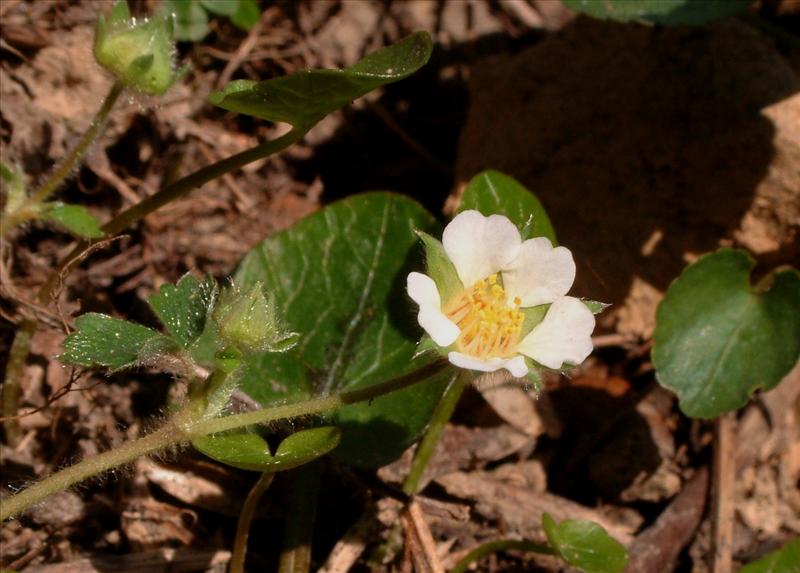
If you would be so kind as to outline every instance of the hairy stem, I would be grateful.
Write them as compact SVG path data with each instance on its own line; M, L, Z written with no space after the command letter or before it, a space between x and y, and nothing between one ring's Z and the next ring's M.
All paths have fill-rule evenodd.
M301 139L309 129L296 128L283 136L261 144L213 164L207 166L168 185L158 192L119 214L101 227L108 236L116 235L127 227L164 205L184 195L210 181L242 166L282 150ZM7 368L4 378L3 403L3 417L16 414L20 373L28 356L30 340L37 326L33 320L26 320L19 327L15 335L14 346L18 348L19 369ZM50 274L37 293L37 301L45 305L55 290L63 270L91 244L81 240ZM91 126L99 129L119 94L112 90L100 111L108 107L100 121L96 119ZM46 183L35 195L58 183ZM81 141L87 140L84 149L91 141L86 138L92 132L91 128ZM72 155L77 160L82 154L75 155L74 149ZM4 221L3 234L8 226ZM12 425L17 422L9 421Z
M36 211L41 203L48 199L77 166L102 130L113 107L124 90L124 86L120 82L115 82L110 89L89 127L77 143L55 169L42 185L35 190L14 213L9 214L0 231L0 236L5 236L13 229L26 220L35 217Z
M244 573L244 564L250 528L255 511L263 495L269 487L274 478L274 473L264 472L249 493L244 503L238 520L235 540L229 568L229 573Z
M423 438L415 452L410 471L403 484L403 491L410 496L418 492L420 482L427 466L434 452L443 431L451 417L459 400L465 389L472 381L472 375L467 370L462 370L458 373L454 374L437 405L433 413L431 420Z
M126 443L115 449L84 460L51 476L4 500L0 512L0 521L14 516L50 495L112 468L128 463L139 457L210 434L239 428L255 424L330 411L348 404L370 400L425 380L445 367L446 361L438 360L406 375L366 387L325 397L313 398L291 404L265 408L251 412L207 420L201 418L202 414L193 409L182 410L160 429L142 438Z
M517 550L537 553L549 555L553 555L554 551L548 546L525 540L497 540L482 544L471 551L456 564L448 573L466 573L472 563L494 553L509 550Z
M159 451L167 447L188 440L185 430L173 419L158 430L139 439L124 443L116 448L86 459L72 466L68 467L8 498L3 500L0 516L3 520L16 515L47 497L86 479L130 462L141 456Z

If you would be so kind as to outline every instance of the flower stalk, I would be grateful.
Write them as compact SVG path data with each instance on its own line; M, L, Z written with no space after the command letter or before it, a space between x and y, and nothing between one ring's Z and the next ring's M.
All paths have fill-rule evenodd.
M464 391L473 379L471 372L466 370L461 370L452 377L434 411L426 432L415 453L409 473L404 481L403 488L404 493L411 495L418 493L420 481L429 462L434 453L444 428L450 419Z

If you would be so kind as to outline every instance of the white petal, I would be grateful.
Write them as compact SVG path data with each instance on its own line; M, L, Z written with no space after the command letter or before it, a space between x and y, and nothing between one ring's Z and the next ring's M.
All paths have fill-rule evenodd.
M479 280L483 279L505 268L516 256L521 243L519 231L507 217L500 215L493 215L486 217L474 210L468 210L460 213L448 224L443 233L442 242L446 253L453 263L462 282L468 288Z
M510 301L519 296L522 307L527 307L550 303L563 296L568 292L575 278L576 269L571 251L564 247L554 247L545 236L523 241L518 255L502 274L504 286Z
M564 363L579 364L593 351L591 336L595 323L594 315L580 300L572 297L562 297L553 302L542 322L538 325L519 343L517 350L549 368L558 369Z
M441 312L441 302L439 293L435 282L429 276L416 272L411 272L407 278L407 290L409 295L419 306L418 321L420 325L431 337L437 345L445 347L451 345L459 337L460 329Z
M486 360L482 360L459 352L450 352L447 359L453 364L461 368L485 372L491 372L502 369L507 369L513 377L518 378L525 376L528 372L528 368L522 355L510 359L492 358Z

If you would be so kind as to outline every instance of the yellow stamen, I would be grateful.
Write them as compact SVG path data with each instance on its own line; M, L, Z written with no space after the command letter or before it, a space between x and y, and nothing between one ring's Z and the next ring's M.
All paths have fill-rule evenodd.
M486 279L478 281L471 287L454 298L446 307L445 314L461 328L461 333L455 344L459 351L479 359L498 358L506 358L512 356L524 321L524 316L520 310L521 301L518 296L513 299L513 306L509 306L508 297L496 273Z

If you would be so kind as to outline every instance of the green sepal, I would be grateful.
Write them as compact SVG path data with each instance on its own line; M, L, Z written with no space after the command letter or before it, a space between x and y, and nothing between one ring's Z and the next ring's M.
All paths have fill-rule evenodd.
M272 472L285 471L303 465L328 453L337 447L341 438L341 430L333 425L298 431L282 441L273 456L267 442L259 435L247 430L243 430L201 437L191 441L195 448L209 457L230 466L246 470L263 472L267 471Z
M537 363L529 357L525 356L523 357L528 368L528 373L526 374L526 378L532 386L537 396L541 393L543 386L541 375L542 366Z
M437 287L443 307L457 295L463 291L464 287L451 260L447 255L441 242L427 233L418 230L417 234L423 243L425 249L427 274L433 279Z
M580 298L581 302L595 315L600 314L612 305L609 303L605 303L588 299Z
M417 344L415 352L411 360L415 360L420 357L431 352L446 357L450 347L446 348L437 345L428 334L424 334Z
M519 335L519 339L521 340L526 336L537 326L543 321L551 304L543 304L531 307L523 307L518 310L523 314L524 320Z

